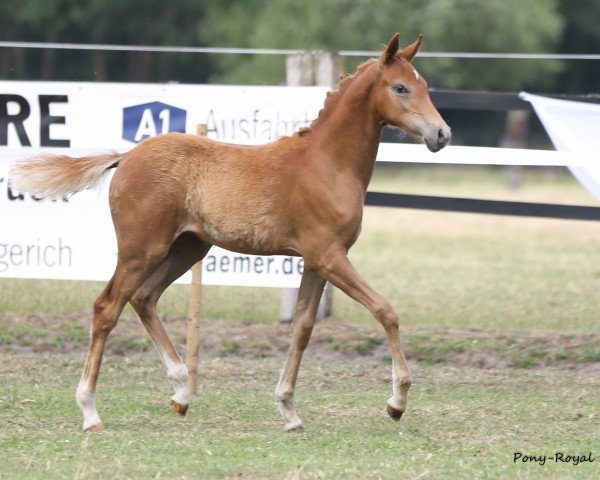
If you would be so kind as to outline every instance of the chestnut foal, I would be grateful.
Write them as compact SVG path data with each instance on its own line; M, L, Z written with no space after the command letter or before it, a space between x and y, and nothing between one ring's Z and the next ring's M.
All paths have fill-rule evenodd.
M362 279L348 260L347 254L360 232L364 201L384 124L400 127L436 153L450 141L450 130L430 101L427 85L411 64L423 38L400 50L396 33L379 59L371 59L341 81L338 89L328 96L317 120L297 133L262 146L242 146L225 144L194 135L167 134L148 139L125 154L112 153L76 159L65 156L43 156L18 163L11 172L13 188L40 196L59 197L98 185L110 168L117 167L110 186L109 201L118 243L118 260L114 275L95 302L89 350L76 398L84 417L83 430L101 430L102 423L95 404L96 385L107 336L115 326L125 304L130 301L156 345L175 391L171 401L173 410L183 416L189 406L188 372L156 314L156 302L167 287L207 254L212 245L247 254L279 254L303 256L305 265L294 319L291 346L276 389L277 402L287 430L301 429L303 425L294 408L294 392L301 358L310 338L323 288L327 280L367 308L383 326L389 340L392 357L393 396L386 402L389 416L398 420L406 409L411 378L400 343L398 318L391 305Z

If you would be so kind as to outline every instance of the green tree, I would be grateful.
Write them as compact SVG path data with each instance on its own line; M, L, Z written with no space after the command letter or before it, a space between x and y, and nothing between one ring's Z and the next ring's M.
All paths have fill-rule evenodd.
M370 0L307 0L300 2L293 0L253 0L249 2L212 2L207 5L207 21L213 27L201 29L200 38L208 44L264 48L371 50L380 48L394 32L400 31L403 43L408 44L422 31L425 35L424 49L431 51L528 52L534 53L554 51L560 41L563 25L556 0L508 0L484 2L480 0ZM513 90L532 84L545 85L562 66L559 62L510 61L506 60L485 61L449 59L420 59L417 64L433 85L442 88L455 88ZM258 57L219 60L222 72L212 77L215 81L281 83L285 77L282 58ZM348 63L349 70L354 69L354 64Z
M424 49L429 51L530 52L595 53L600 46L600 3L596 0L347 0L293 0L177 0L89 0L82 2L67 0L3 0L0 4L0 39L7 40L95 43L246 47L333 50L340 49L379 50L395 31L400 31L402 43L408 45L420 31L425 34ZM0 78L74 80L214 82L233 83L283 83L285 78L285 58L277 55L214 55L18 49L2 48L0 52ZM548 91L582 93L599 90L600 61L574 61L567 63L542 60L471 60L418 58L416 65L434 87L445 88ZM348 58L345 69L351 72L362 59Z
M4 0L0 5L0 38L4 40L145 45L175 45L188 46L196 44L199 29L203 19L203 7L193 0L181 0L174 2L163 0L90 0L78 3L71 0ZM163 81L174 80L192 82L206 81L210 65L208 57L195 54L162 54L143 52L72 51L61 50L1 49L0 76L7 79L36 79L136 81Z
M476 0L430 0L422 14L427 19L426 28L432 32L428 48L435 51L513 52L520 53L550 53L555 51L560 41L563 23L555 0L510 0L483 2ZM551 86L554 75L561 70L562 65L559 61L509 60L484 60L432 59L423 65L423 73L429 75L434 84L448 88L486 89L512 91L534 86L537 91Z
M560 10L565 19L566 26L559 50L564 53L600 53L600 2L596 0L561 0ZM584 60L570 61L568 66L558 78L556 90L565 93L600 93L600 61Z

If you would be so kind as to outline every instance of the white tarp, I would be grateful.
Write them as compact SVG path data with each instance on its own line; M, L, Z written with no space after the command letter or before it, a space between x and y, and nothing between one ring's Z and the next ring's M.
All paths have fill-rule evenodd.
M520 96L525 100L531 102L556 149L560 151L567 151L577 154L581 159L580 165L568 165L569 169L578 180L596 199L600 201L600 105L595 104L554 99L522 92Z
M292 133L315 118L322 107L326 91L326 87L255 87L233 86L124 84L53 82L16 82L0 81L0 277L93 280L109 280L116 263L116 242L108 208L107 181L99 191L85 191L70 197L68 201L41 201L8 189L8 169L13 162L41 152L83 155L88 151L115 149L121 151L129 150L144 138L169 131L195 132L197 123L207 124L209 138L236 143L264 143ZM285 287L298 287L303 264L300 258L247 256L213 248L203 263L203 282L207 284ZM179 281L189 282L189 273Z

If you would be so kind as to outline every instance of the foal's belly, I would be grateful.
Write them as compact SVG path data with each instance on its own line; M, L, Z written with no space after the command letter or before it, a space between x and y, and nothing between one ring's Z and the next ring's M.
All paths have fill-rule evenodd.
M290 244L281 236L280 232L276 232L273 223L270 219L255 219L233 218L229 217L222 222L215 222L213 218L200 221L196 226L199 235L208 242L229 250L249 254L261 254L266 255L284 253L291 253L293 249Z
M201 238L210 243L234 251L250 254L293 254L297 251L294 247L289 222L282 221L277 214L277 210L263 201L256 202L251 199L232 196L209 199L190 205L191 222L189 229L195 231Z

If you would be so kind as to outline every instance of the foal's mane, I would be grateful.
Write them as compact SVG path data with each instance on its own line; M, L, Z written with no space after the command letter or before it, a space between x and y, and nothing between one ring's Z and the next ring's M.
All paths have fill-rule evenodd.
M340 80L337 89L328 92L323 107L319 112L318 117L307 127L301 128L298 132L299 136L303 136L310 133L314 128L319 126L323 121L327 119L347 90L352 83L375 63L377 62L377 59L369 59L359 65L353 74L344 74L340 76Z

